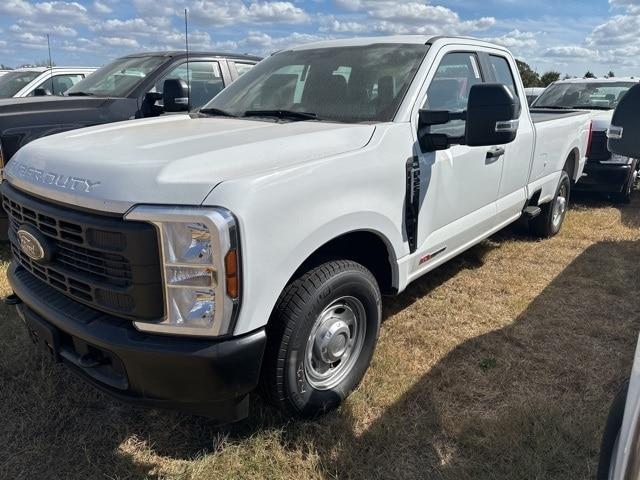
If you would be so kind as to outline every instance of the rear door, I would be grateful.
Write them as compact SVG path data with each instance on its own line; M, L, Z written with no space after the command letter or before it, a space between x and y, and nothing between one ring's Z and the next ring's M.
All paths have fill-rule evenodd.
M496 51L481 54L481 59L485 65L491 82L505 85L520 100L521 108L518 131L515 141L507 145L499 146L505 150L503 172L500 183L497 204L497 216L501 223L521 214L527 196L526 187L529 177L535 138L534 133L534 127L529 114L524 90L517 77L517 67L513 59L503 52Z
M419 253L416 267L421 270L436 260L435 256L446 257L451 255L477 239L495 226L496 203L503 165L503 156L489 156L490 148L453 145L449 149L436 152L422 152L416 143L421 179L421 190L419 211L417 249ZM461 111L466 110L471 86L486 82L487 74L483 71L478 52L473 49L460 49L460 46L452 45L440 50L436 58L435 67L428 73L426 93L419 103L420 108L435 110ZM464 136L465 122L459 119L445 124L431 127L432 133L446 133L450 136Z

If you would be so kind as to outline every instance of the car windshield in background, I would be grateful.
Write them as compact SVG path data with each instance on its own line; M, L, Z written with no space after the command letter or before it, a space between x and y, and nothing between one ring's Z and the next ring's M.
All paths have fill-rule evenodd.
M420 44L377 44L365 46L325 48L283 51L270 57L257 65L224 90L201 110L205 113L223 112L227 115L256 118L265 117L289 120L322 120L355 123L364 122L384 122L392 120L411 82L428 50L428 46Z
M10 98L17 94L23 88L41 74L41 72L35 71L12 71L0 76L0 98Z
M125 97L130 94L132 90L142 82L148 74L157 68L161 64L166 61L166 57L156 56L150 57L136 57L119 59L99 69L85 79L79 82L67 91L65 95L72 96L76 96Z
M562 83L550 86L544 92L533 104L531 108L565 108L569 109L573 108L594 109L610 110L615 108L620 100L629 89L637 83L631 82L588 82L583 83Z

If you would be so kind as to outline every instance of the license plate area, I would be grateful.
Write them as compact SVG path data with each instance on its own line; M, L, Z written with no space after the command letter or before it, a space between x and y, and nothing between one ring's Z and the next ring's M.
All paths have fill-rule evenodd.
M53 326L31 315L25 315L25 323L30 340L40 349L51 356L55 362L60 362L60 335L57 329Z

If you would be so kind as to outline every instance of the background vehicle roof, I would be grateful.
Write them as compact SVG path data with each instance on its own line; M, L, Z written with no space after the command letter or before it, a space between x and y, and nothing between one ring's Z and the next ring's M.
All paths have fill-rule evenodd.
M554 84L572 83L576 84L593 83L610 83L629 82L633 82L637 83L640 82L640 77L612 77L610 78L574 78L556 81Z
M38 72L43 73L49 71L50 67L35 66L33 67L22 67L11 70L6 70L6 72ZM69 70L67 69L76 70L97 70L98 67L90 67L68 66L55 66L50 69L55 71L58 70Z
M189 56L198 57L206 56L211 57L218 57L256 61L262 60L262 58L257 56L247 54L243 54L208 51L189 51ZM183 51L167 51L145 52L136 53L125 55L119 58L135 58L159 56L172 57L186 57L187 55L186 51L182 50Z

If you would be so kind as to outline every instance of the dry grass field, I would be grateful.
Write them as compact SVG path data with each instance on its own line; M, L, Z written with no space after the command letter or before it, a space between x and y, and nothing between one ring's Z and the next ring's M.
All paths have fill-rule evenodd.
M234 426L219 429L206 420L163 411L149 411L120 404L93 390L67 371L35 353L14 311L0 305L0 479L9 479L378 479L581 479L594 477L600 438L609 403L629 371L640 326L640 195L631 206L617 207L600 200L580 199L570 212L561 235L548 241L531 241L515 229L500 233L411 286L399 297L386 299L384 324L374 362L361 387L340 410L314 422L287 421L255 398L251 419ZM7 251L1 250L2 270L6 269ZM4 280L0 295L10 293Z

